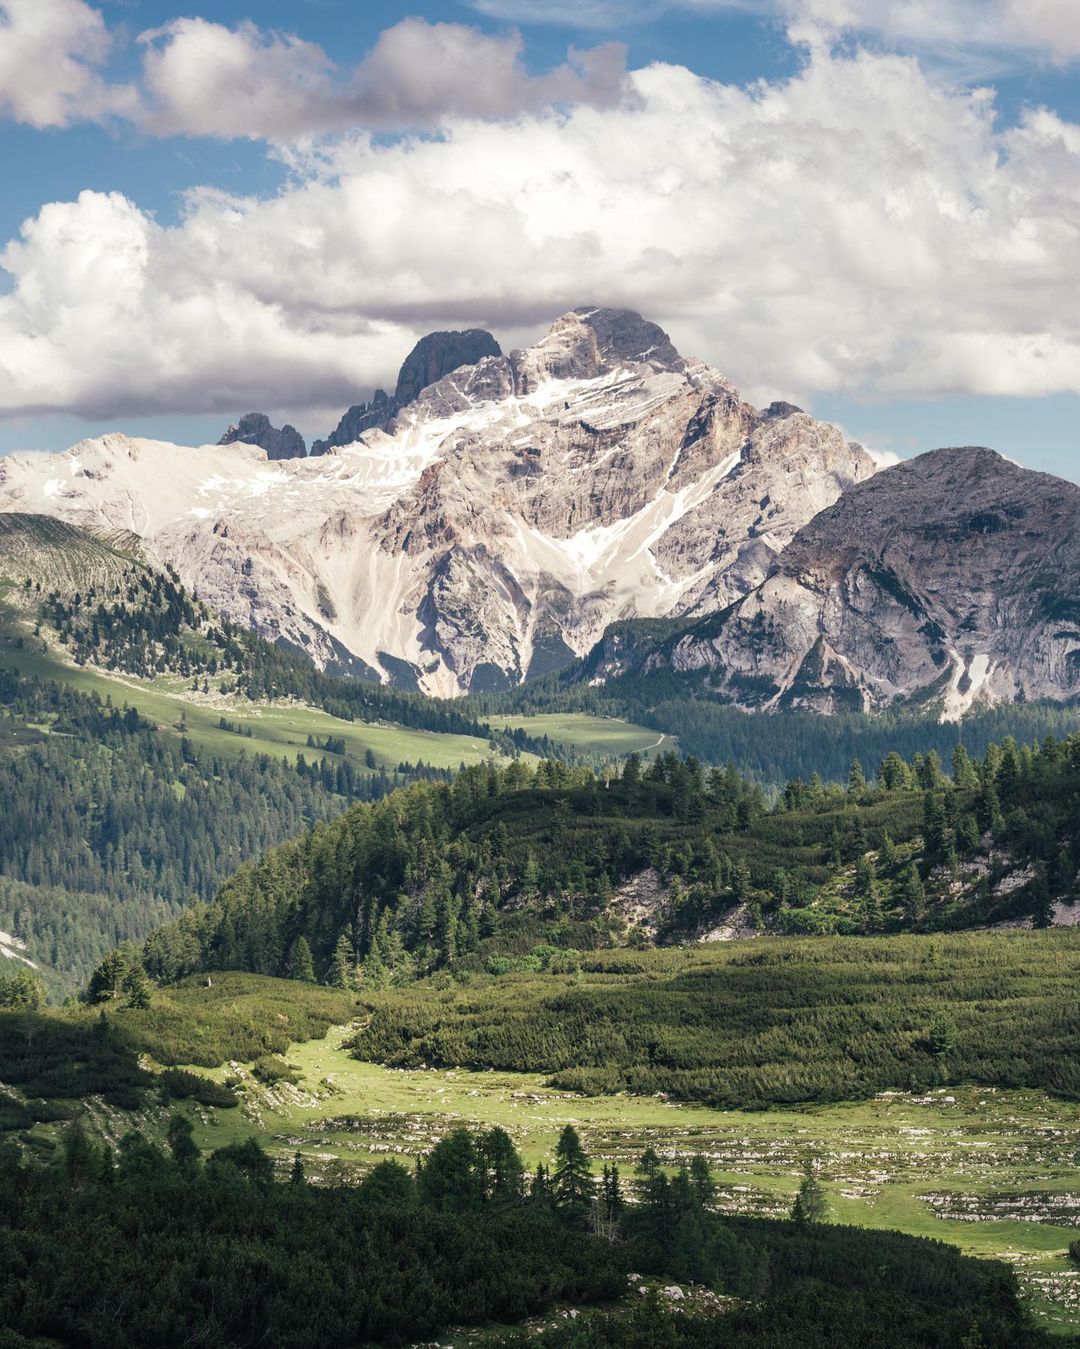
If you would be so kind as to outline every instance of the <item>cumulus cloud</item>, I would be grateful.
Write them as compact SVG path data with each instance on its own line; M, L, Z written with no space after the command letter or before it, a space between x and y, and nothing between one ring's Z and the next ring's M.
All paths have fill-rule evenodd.
M7 410L131 411L345 403L394 369L415 336L433 327L475 325L522 332L581 302L631 306L668 325L682 348L711 360L749 390L769 388L800 401L816 392L1038 394L1080 388L1080 128L1044 110L1005 130L996 124L991 93L956 89L926 74L911 57L817 49L795 78L745 89L716 84L678 67L656 65L632 75L630 96L613 108L575 107L501 121L453 119L438 136L383 143L363 133L326 147L308 176L268 201L195 192L180 225L161 228L128 200L92 194L44 208L0 258L14 284L0 300L0 407Z
M319 46L290 35L267 33L247 22L234 29L198 18L182 18L140 37L147 49L143 77L150 105L144 126L157 133L288 140L353 127L380 129L432 128L453 117L509 117L563 102L610 106L620 99L625 75L625 47L615 42L584 52L571 50L568 62L543 75L530 75L522 62L523 42L518 32L491 37L470 26L409 18L384 31L363 61L352 72L339 69Z
M132 86L107 84L101 73L112 44L101 14L81 0L0 0L0 110L19 122L39 128L68 126L73 121L133 115L139 102Z
M247 21L233 28L197 17L180 18L139 35L144 57L138 84L108 84L103 71L115 43L100 12L82 0L0 0L0 113L39 128L126 118L149 134L288 141L358 127L380 130L431 129L450 117L509 117L571 102L610 107L623 95L626 47L614 41L582 52L571 48L566 62L547 72L531 75L523 61L523 40L517 31L491 36L467 25L408 18L383 32L365 58L354 69L339 67L320 46L292 34L266 31Z
M0 297L0 412L72 411L96 419L174 411L211 411L276 402L278 389L296 406L336 403L362 372L383 371L387 353L409 347L409 328L360 314L296 314L254 275L230 276L229 254L239 247L244 211L221 201L179 229L165 230L121 194L85 191L73 202L46 205L0 256L15 285L12 294Z

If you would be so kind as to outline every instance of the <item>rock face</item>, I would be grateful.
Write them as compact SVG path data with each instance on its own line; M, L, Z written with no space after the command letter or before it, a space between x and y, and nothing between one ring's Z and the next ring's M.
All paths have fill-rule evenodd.
M224 445L243 443L257 446L265 450L268 458L274 460L306 457L306 443L296 428L288 424L279 429L272 426L269 417L264 414L252 412L244 415L236 426L231 424L217 444Z
M44 511L89 528L125 528L230 618L306 649L320 665L359 661L388 677L443 695L507 685L586 653L612 621L703 615L741 599L761 583L798 530L875 470L870 456L836 430L787 405L757 411L715 369L681 357L660 328L626 311L585 308L563 315L536 346L506 355L493 351L434 380L382 426L370 426L330 455L267 463L255 448L179 448L115 435L83 443L62 455L23 455L0 460L0 509ZM406 362L408 391L461 350L440 340Z
M660 642L641 663L646 668L698 673L718 696L749 708L875 709L903 699L941 702L946 716L959 716L977 700L1010 701L1080 695L1080 488L1056 478L1020 468L987 448L939 449L886 470L850 490L798 531L758 588L728 608Z
M419 397L424 389L461 367L474 365L484 358L501 355L501 348L490 332L477 329L460 331L442 331L429 334L419 341L401 366L393 400L400 409Z
M378 429L388 432L398 412L419 397L423 390L463 366L474 365L485 357L501 355L501 348L493 336L484 330L434 332L424 337L417 343L401 367L393 398L380 388L376 390L370 403L355 405L345 413L329 438L313 442L312 454L324 454L336 448L355 443L366 431Z

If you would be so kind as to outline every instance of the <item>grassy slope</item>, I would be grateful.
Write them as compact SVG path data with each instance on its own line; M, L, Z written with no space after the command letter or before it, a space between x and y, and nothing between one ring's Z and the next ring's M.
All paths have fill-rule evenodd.
M283 1171L299 1148L312 1178L349 1175L393 1155L409 1163L457 1124L503 1125L531 1164L549 1158L562 1126L575 1123L596 1165L614 1161L628 1179L643 1148L651 1144L669 1166L698 1151L707 1155L720 1185L720 1204L726 1211L776 1214L788 1211L804 1160L814 1157L820 1166L834 1220L859 1226L889 1228L950 1242L970 1254L1007 1259L1018 1268L1030 1303L1044 1325L1065 1330L1080 1329L1080 1272L1069 1268L1062 1252L1076 1233L1059 1196L1080 1200L1080 1105L1032 1091L940 1086L919 1095L886 1092L869 1101L757 1111L720 1111L654 1096L581 1096L548 1088L539 1074L454 1070L395 1070L353 1060L344 1044L353 1028L338 1026L324 1038L284 1045L293 1036L319 1035L327 1020L342 1017L352 1000L331 990L228 973L160 991L150 1012L114 1012L115 1021L134 1046L208 1051L208 1057L252 1057L251 1037L268 1047L283 1048L301 1075L297 1085L259 1086L244 1067L241 1109L214 1109L185 1104L204 1151L253 1135L276 1155ZM132 1124L162 1137L172 1107L153 1100L136 1116L89 1101L90 1120L115 1142ZM938 1215L927 1198L944 1193L975 1201L994 1221L956 1221ZM1001 1194L1027 1196L1028 1222L1004 1215ZM97 1014L87 1009L48 1015L92 1023ZM37 1138L56 1136L64 1126L40 1123L32 1131ZM234 1067L226 1063L208 1073L219 1080L234 1077Z
M54 646L43 655L38 644L28 638L21 650L7 635L0 635L0 659L6 667L62 682L82 692L95 693L118 704L129 703L164 730L178 733L182 721L192 742L225 757L259 753L317 756L322 752L307 749L307 737L343 736L349 757L360 767L370 749L379 767L392 772L400 762L420 762L443 769L484 761L490 754L489 742L480 738L436 733L394 725L342 721L323 711L295 703L254 704L244 698L192 694L189 681L171 676L149 681L68 664ZM615 757L658 747L657 733L625 722L578 714L493 719L493 725L519 727L538 737L545 735L573 750ZM219 728L221 717L243 728L243 736ZM671 737L658 737L665 751L676 746Z
M676 738L618 718L601 717L585 713L554 713L525 716L492 716L485 718L493 727L511 729L522 727L536 737L548 736L552 741L597 754L618 757L635 752L642 754L677 752L678 743Z

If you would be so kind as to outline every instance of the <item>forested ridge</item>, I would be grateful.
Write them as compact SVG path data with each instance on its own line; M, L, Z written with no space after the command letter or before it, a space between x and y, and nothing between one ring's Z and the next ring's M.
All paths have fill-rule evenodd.
M469 700L479 716L573 712L620 718L677 737L683 751L711 764L732 764L743 774L770 786L814 770L827 782L843 781L853 758L872 765L894 749L908 759L934 750L946 762L960 742L974 756L981 757L989 745L1012 737L1020 742L1040 741L1047 736L1066 737L1080 729L1080 702L1048 702L975 706L960 722L942 721L940 704L899 705L871 714L838 713L830 716L790 709L778 714L747 712L711 696L702 674L638 673L592 682L595 672L589 657L563 671L546 674L506 692L471 694ZM617 638L625 623L611 626L601 643Z
M645 766L633 755L617 778L556 762L468 767L451 783L420 783L369 806L359 806L236 872L210 905L193 908L149 939L142 956L153 978L168 980L198 969L242 968L268 974L296 974L298 949L316 979L347 984L359 975L372 987L444 969L487 969L507 960L558 961L560 950L696 938L733 910L747 926L791 933L935 932L1018 918L1049 924L1055 901L1073 901L1080 855L1080 736L1030 747L992 746L978 762L959 747L946 774L934 752L909 762L891 751L870 777L854 763L846 787L793 780L770 807L759 788L730 769L707 772L694 760L665 755Z
M433 732L487 738L508 754L524 749L551 754L556 748L545 739L535 740L523 732L496 731L478 719L469 703L434 699L384 686L372 678L342 677L319 672L304 653L270 642L211 610L196 594L189 593L170 567L158 572L134 560L122 576L75 592L52 590L28 576L14 592L19 608L33 620L35 639L47 627L74 663L147 678L168 673L191 679L193 690L237 695L258 703L291 697L346 721L384 721Z
M340 812L349 802L382 796L406 780L397 774L357 772L351 764L325 754L286 760L259 754L225 758L200 749L185 738L162 734L132 707L119 707L58 682L0 671L0 927L18 934L27 944L28 954L60 977L56 988L82 985L101 956L124 940L142 939L193 898L209 899L225 879L248 859Z

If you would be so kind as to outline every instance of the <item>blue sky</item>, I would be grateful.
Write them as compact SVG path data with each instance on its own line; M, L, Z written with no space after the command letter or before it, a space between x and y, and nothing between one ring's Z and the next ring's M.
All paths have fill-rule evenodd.
M791 397L876 449L906 456L941 444L988 443L1026 464L1080 480L1075 431L1080 404L1080 44L1067 0L752 0L506 0L405 4L315 0L205 0L190 10L162 0L0 0L0 433L0 449L57 449L112 428L187 442L215 439L227 422L255 407L323 435L346 404L388 381L413 340L429 328L480 323L511 345L538 335L553 316L578 303L628 304L665 324L681 348L723 368L750 398Z

